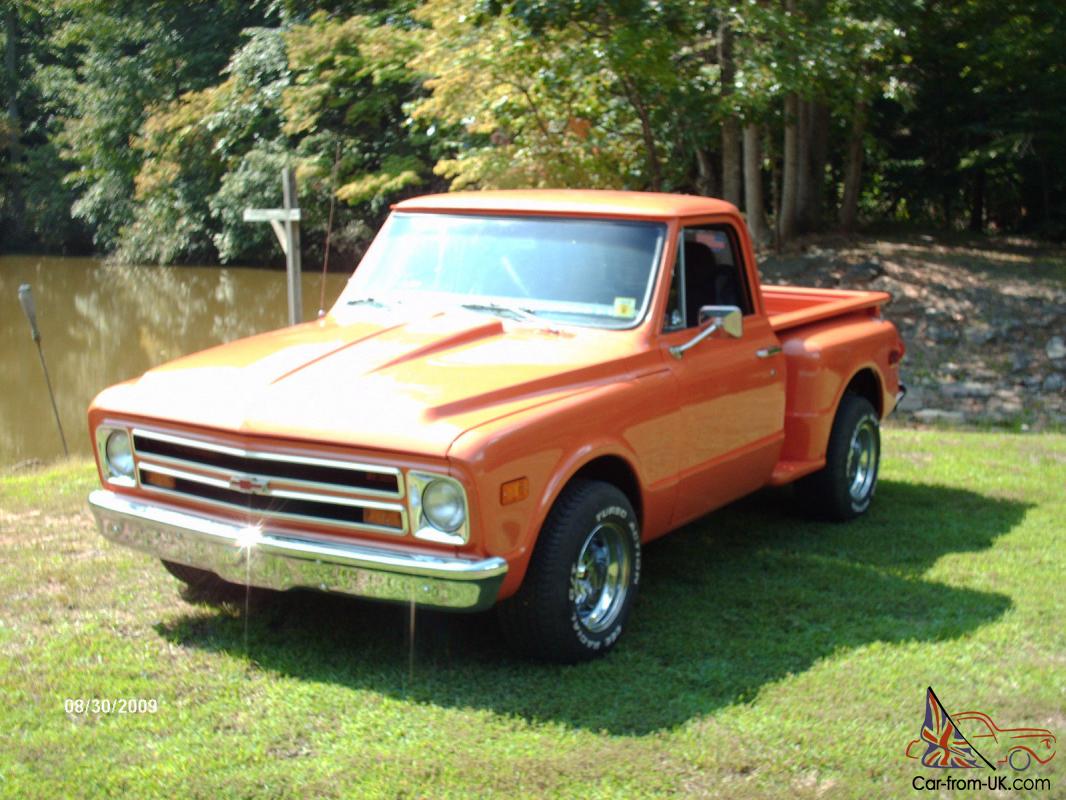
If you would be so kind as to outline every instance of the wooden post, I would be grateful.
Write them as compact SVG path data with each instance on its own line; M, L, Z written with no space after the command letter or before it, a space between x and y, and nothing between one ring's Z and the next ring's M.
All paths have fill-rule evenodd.
M289 325L295 325L301 321L302 313L300 234L298 221L293 220L291 212L298 207L294 174L289 167L285 167L282 172L284 209L288 214L284 223L287 243L286 256L288 291Z
M286 257L288 311L289 325L295 325L302 319L300 227L301 213L297 200L295 178L290 168L286 167L282 171L282 181L284 209L245 209L243 219L247 222L269 222Z

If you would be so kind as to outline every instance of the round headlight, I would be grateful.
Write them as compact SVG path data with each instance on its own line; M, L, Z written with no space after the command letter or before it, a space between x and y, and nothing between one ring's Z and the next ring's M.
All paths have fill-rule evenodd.
M134 474L134 461L130 439L128 432L116 430L108 435L105 446L105 452L109 468L114 475L132 478Z
M424 516L432 526L442 531L451 533L461 527L465 521L466 511L462 492L457 486L449 481L433 480L425 488L422 495L422 508Z

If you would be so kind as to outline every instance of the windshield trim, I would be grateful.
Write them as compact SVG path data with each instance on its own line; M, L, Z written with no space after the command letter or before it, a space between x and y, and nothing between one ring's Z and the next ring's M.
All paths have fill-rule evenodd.
M609 331L631 331L643 325L649 317L655 285L662 268L663 255L670 236L670 226L667 220L621 219L612 216L551 214L493 213L479 209L471 212L460 211L405 210L396 209L391 212L382 225L370 246L356 267L333 307L331 314L343 308L343 313L349 313L349 300L358 298L348 297L350 286L364 260L370 255L377 240L396 217L424 217L428 216L515 220L551 220L563 222L580 221L594 221L629 224L659 229L660 234L657 239L641 305L641 314L625 325L599 325L575 322L553 317L544 317L543 321L555 327L590 329ZM476 295L451 295L460 306L463 298L477 299ZM524 306L529 304L518 302L520 298L503 298ZM385 296L378 292L375 296ZM551 313L546 307L545 312Z

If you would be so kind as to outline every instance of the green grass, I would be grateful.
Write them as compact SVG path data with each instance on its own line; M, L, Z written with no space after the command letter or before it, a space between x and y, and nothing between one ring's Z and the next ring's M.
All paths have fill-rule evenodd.
M92 528L83 500L96 481L89 467L77 463L0 479L0 795L11 797L568 796L846 797L909 797L917 764L902 754L922 725L925 686L932 685L950 711L983 710L1006 727L1047 726L1066 742L1066 540L1066 436L893 430L885 432L886 457L876 505L865 519L846 525L813 524L793 514L787 492L762 493L647 547L641 598L621 646L607 659L574 668L525 664L504 650L492 614L473 617L418 613L412 660L404 609L309 594L254 594L246 617L242 597L220 605L182 599L177 583L149 558L107 544ZM64 698L157 698L157 714L64 714ZM1062 796L1063 755L1029 775L1051 778L1053 789L1033 796Z

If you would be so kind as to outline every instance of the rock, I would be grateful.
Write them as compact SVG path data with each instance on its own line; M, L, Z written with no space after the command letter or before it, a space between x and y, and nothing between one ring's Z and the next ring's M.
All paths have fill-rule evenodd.
M907 412L917 411L924 407L925 401L925 392L917 388L911 388L907 393L898 406L899 410Z
M967 329L964 334L966 341L970 344L976 346L981 346L989 343L995 340L996 336L996 332L989 326L975 326Z
M903 283L887 275L882 275L866 285L869 290L889 292L893 297L893 308L898 311L904 303L908 303L908 287Z
M959 364L949 361L942 364L941 363L940 370L943 374L950 375L955 375L963 370Z
M866 283L874 280L884 274L884 270L880 262L876 257L872 259L854 264L845 264L843 276L844 281L854 283Z
M1058 360L1066 358L1066 341L1060 336L1053 336L1048 341L1045 347L1045 351L1049 359Z
M1005 399L993 398L986 407L986 415L1001 420L1019 415L1022 411L1023 405L1019 399L1015 398Z
M1036 390L1040 388L1042 384L1042 377L1038 375L1036 376L1028 376L1023 379L1022 383L1027 389Z
M940 389L942 394L947 397L958 398L973 398L986 399L992 396L995 390L994 386L990 384L973 381L963 381L956 383L943 384Z
M1066 379L1060 373L1050 373L1044 380L1041 386L1041 390L1046 393L1061 393L1066 386Z
M963 413L958 411L950 411L938 409L923 409L915 412L914 417L919 421L928 424L932 424L938 422L942 422L952 424L958 424L964 422L965 418Z
M936 325L929 325L926 330L926 336L935 343L950 343L957 342L959 338L958 332L950 328Z
M1011 368L1013 372L1021 372L1027 370L1031 363L1031 359L1029 355L1023 351L1015 351L1011 357Z

